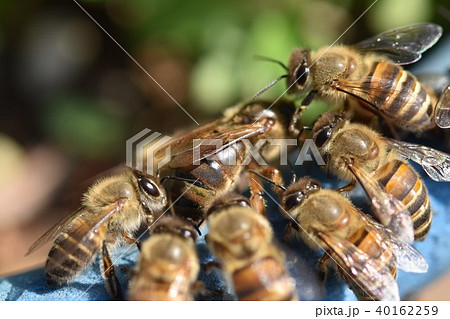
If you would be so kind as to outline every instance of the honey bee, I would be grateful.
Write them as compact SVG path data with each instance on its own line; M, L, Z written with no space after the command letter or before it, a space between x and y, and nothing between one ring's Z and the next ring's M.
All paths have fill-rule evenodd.
M369 197L377 219L405 241L423 240L430 229L432 217L430 201L426 187L420 176L405 160L410 159L420 164L430 177L437 181L450 181L450 155L424 146L398 141L383 137L378 133L364 125L349 123L342 114L329 112L319 117L313 127L313 139L326 164L326 169L341 179L351 183L342 189L350 191L358 180Z
M224 117L173 140L155 153L157 157L169 147L172 155L171 160L159 170L162 174L167 173L176 177L199 181L196 185L189 182L175 183L169 188L174 204L176 214L190 220L198 226L204 220L206 211L214 199L234 189L246 167L258 170L276 179L280 172L271 166L262 167L251 155L248 144L255 145L260 141L264 143L259 150L263 158L273 158L279 151L279 147L265 143L268 139L286 137L288 124L295 109L294 104L287 102L281 102L274 104L272 108L268 110L270 103L266 102L252 102L229 110ZM260 190L254 183L250 183L252 208L253 207L262 214L265 208ZM221 145L203 143L193 144L197 141L217 141ZM197 160L194 155L197 150Z
M200 265L195 248L196 233L193 225L183 219L172 216L163 216L150 229L151 237L143 243L139 259L135 273L131 280L129 290L129 296L131 300L147 300L174 301L193 300L195 284L199 273Z
M75 277L90 264L98 253L102 253L102 266L107 290L113 299L122 299L122 291L109 254L109 249L115 247L124 241L128 243L136 243L133 235L144 222L152 223L155 214L163 209L167 203L166 191L155 177L128 168L125 172L102 179L93 184L84 195L81 208L66 217L56 224L32 245L26 255L31 253L48 241L55 240L47 259L45 270L48 283L60 285L72 282Z
M234 287L238 300L296 300L295 283L286 270L284 255L273 243L273 232L268 220L251 208L249 202L245 197L235 194L228 194L215 201L208 211L207 219L209 232L206 238L208 245L214 254L223 264L224 269Z
M415 76L400 66L418 61L422 53L435 44L442 34L442 27L436 24L426 23L390 30L351 46L339 46L325 47L317 51L306 50L298 48L292 51L287 68L288 74L281 77L269 85L269 87L282 78L287 78L288 93L301 94L309 92L302 102L291 122L290 130L297 133L296 124L299 118L299 113L309 105L313 99L317 97L333 104L342 105L347 102L351 105L359 105L381 116L389 125L393 124L410 131L417 132L431 129L437 124L441 127L450 126L450 105L448 95L448 88L443 92L441 100L423 85L419 82Z
M398 238L388 230L354 207L350 201L335 190L323 189L318 181L308 177L304 177L290 185L283 193L281 197L281 206L283 214L287 215L292 219L287 228L287 239L291 236L293 231L297 234L313 249L324 249L325 253L319 263L320 270L326 275L327 265L334 266L338 272L348 284L359 300L400 300L396 278L397 267L408 272L427 272L428 264L420 253L414 248Z

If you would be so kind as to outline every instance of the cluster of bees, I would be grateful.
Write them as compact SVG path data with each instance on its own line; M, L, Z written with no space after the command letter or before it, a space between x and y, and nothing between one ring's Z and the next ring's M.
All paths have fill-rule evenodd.
M431 205L425 184L407 160L418 162L428 175L436 181L450 181L450 156L432 148L385 137L374 129L374 117L393 130L405 130L416 133L450 127L450 98L448 76L428 77L422 81L400 66L419 60L423 52L433 45L443 33L440 26L428 23L405 27L385 32L352 46L337 46L314 51L298 49L293 51L286 69L287 73L274 81L263 92L282 78L286 78L290 93L299 94L308 93L300 106L289 100L270 102L255 99L227 110L221 118L174 138L159 151L171 150L171 159L154 176L132 168L98 181L86 192L80 209L62 220L46 233L29 249L30 253L48 241L54 240L45 268L48 283L60 285L70 283L101 253L103 274L108 292L114 300L124 298L108 251L123 243L137 244L141 255L130 277L127 298L133 300L192 300L202 287L197 280L201 267L196 250L196 239L201 227L207 225L206 241L220 268L228 279L238 300L297 300L295 282L285 267L285 255L274 242L274 232L265 215L266 204L263 183L270 182L279 198L280 211L287 219L286 238L296 234L314 249L322 249L326 252L318 262L320 272L325 275L329 267L334 267L360 300L400 300L396 278L397 268L409 272L427 272L427 260L410 244L425 239L430 229L432 217ZM259 140L295 138L301 141L308 130L324 161L326 171L349 184L338 189L327 189L311 177L294 178L290 185L285 185L280 171L274 166L263 166L252 160L244 166L244 160L249 157L249 150L243 143L245 139L255 145ZM302 112L315 97L324 100L341 111L325 113L317 119L312 127L301 127ZM369 198L373 212L370 216L353 205L347 195L358 181ZM260 149L261 155L269 161L279 155L279 146L264 144ZM217 148L213 145L192 146L195 139L216 139L222 141L222 147ZM251 193L249 199L235 191L244 179ZM141 244L136 235L141 226L151 235ZM196 164L192 154L196 146L201 158ZM229 157L236 162L232 165L227 164Z

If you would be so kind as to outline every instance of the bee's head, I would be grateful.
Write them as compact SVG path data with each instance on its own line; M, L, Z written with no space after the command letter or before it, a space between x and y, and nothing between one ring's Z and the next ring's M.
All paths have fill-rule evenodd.
M328 112L321 115L316 121L312 129L313 137L314 142L319 149L326 144L330 139L334 133L338 131L345 123L346 119L343 113L332 112Z
M208 216L214 213L223 211L231 207L235 207L239 206L244 207L251 207L249 200L245 197L239 194L235 193L229 193L220 197L213 202L209 208L207 212Z
M143 209L151 213L155 213L160 211L166 206L167 202L167 197L166 192L164 188L159 181L155 176L149 175L137 170L133 170L133 174L140 196L141 205L145 208Z
M291 54L288 67L288 71L287 84L289 88L289 93L302 93L310 89L312 82L310 74L310 52L311 51L297 48Z
M191 222L186 219L183 219L179 217L171 216L167 215L160 218L158 220L150 229L150 234L163 233L170 233L181 237L187 239L191 239L195 242L197 235L196 227Z
M288 187L284 193L282 199L281 205L287 212L296 207L299 207L309 195L321 189L321 185L319 181L316 180L309 177L303 177Z

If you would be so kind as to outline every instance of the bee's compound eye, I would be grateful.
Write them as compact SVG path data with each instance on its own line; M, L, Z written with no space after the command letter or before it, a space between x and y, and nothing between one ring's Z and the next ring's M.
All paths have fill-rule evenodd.
M297 206L302 202L303 198L302 194L300 193L296 193L289 196L288 197L285 202L285 209L288 210L288 211Z
M153 182L146 178L142 178L144 179L139 180L139 185L141 189L151 196L156 197L160 196L160 192L159 192L158 188Z
M305 65L307 64L303 63L296 69L295 74L295 83L299 86L304 86L306 82L307 78L309 74L309 68Z
M326 127L319 131L315 137L315 142L317 147L321 147L322 146L330 139L332 132L332 128L330 127Z

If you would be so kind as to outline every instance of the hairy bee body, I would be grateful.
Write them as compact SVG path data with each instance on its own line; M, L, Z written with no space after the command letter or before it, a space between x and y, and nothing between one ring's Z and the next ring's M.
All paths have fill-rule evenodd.
M196 253L195 244L196 237L194 228L190 223L183 219L172 216L163 216L150 228L151 236L143 244L141 248L141 254L136 268L130 282L129 291L129 299L134 300L167 301L179 301L194 300L194 295L193 288L198 276L200 268L200 263Z
M114 273L114 268L108 250L124 242L135 242L133 236L143 223L153 220L154 214L162 210L167 203L166 193L158 180L151 176L127 168L125 172L98 180L85 194L81 208L59 222L43 235L29 250L27 255L50 240L55 239L54 243L49 253L45 269L48 284L62 284L69 283L85 268L90 265L99 252L101 253L103 274L106 280L106 287L111 296L116 299L121 299L121 289L118 281Z
M334 190L322 189L317 181L307 178L303 178L287 188L282 197L282 206L286 213L295 220L291 225L304 242L314 249L323 248L326 252L321 261L322 271L326 271L325 265L334 267L354 292L359 300L370 300L381 298L369 292L385 288L390 294L392 287L388 285L393 283L396 275L396 258L393 250L384 234L369 223L367 218L346 198ZM376 261L369 266L371 274L367 278L358 273L365 273L368 261ZM382 283L390 283L381 288ZM385 282L385 277L391 280Z
M80 242L81 238L89 231L89 227L83 219L79 217L73 221L71 227L74 231L63 231L56 239L54 244L49 252L45 269L48 284L61 284L71 282L75 276L88 266L99 251L103 241L105 229L101 228L96 232L92 233L91 238L83 243Z
M295 285L293 280L289 275L284 264L284 255L273 243L273 233L268 220L248 206L243 206L242 201L237 205L231 205L215 208L214 203L208 214L209 233L207 239L208 244L215 255L223 264L224 269L234 287L238 300L296 300ZM231 198L226 198L226 204L232 203Z
M235 187L235 185L244 169L242 163L246 155L243 143L236 143L218 154L220 158L214 158L201 161L199 166L195 166L191 165L180 168L175 171L175 176L197 180L208 188L204 188L190 185L186 183L181 184L177 182L171 189L171 196L172 200L179 198L175 205L177 215L192 220L195 224L204 219L204 211L210 206L214 199L224 194ZM229 165L226 161L234 161L233 165Z
M268 256L254 261L254 262L234 271L232 275L232 280L235 292L237 296L238 300L296 300L295 293L290 288L286 289L288 287L292 286L292 278L288 275L284 266L280 263L280 259Z
M415 170L407 163L403 161L394 159L390 161L378 169L373 176L385 187L386 191L393 195L404 204L410 213L414 229L414 240L419 241L424 240L430 230L432 217L431 207L427 189L421 178Z
M46 265L46 274L49 283L63 284L72 281L73 277L90 264L100 250L103 243L113 247L120 243L122 232L135 233L145 219L145 213L140 206L139 201L135 194L134 187L130 179L130 175L126 173L102 179L94 184L85 195L83 201L84 207L57 237L53 246L49 253ZM125 210L127 214L119 212L113 215L106 221L93 230L91 221L96 218L96 214L109 205L119 202L126 198L121 209Z
M364 172L376 183L380 185L388 193L404 204L412 218L415 240L424 240L430 228L432 216L430 202L427 189L421 178L411 165L403 160L395 149L390 146L389 142L378 133L366 126L361 124L348 123L343 118L337 119L337 114L331 113L320 117L314 126L314 138L325 161L327 170L345 181L350 182L357 178L347 164L350 160L353 166L358 167Z
M437 101L437 97L434 92L421 84L415 76L382 56L371 54L362 54L349 47L342 46L330 48L325 53L325 49L309 53L307 60L317 61L311 68L310 74L311 80L310 87L317 92L317 96L331 103L342 105L347 101L349 105L358 105L373 112L378 113L395 124L411 131L423 131L435 127L434 116L434 107ZM298 56L304 54L300 50L297 54L293 53L290 64L291 75L289 84L294 83L295 79L294 71L300 60ZM296 86L292 86L290 92L296 92Z
M247 167L256 170L260 167L249 150L260 141L266 141L258 150L262 158L269 160L279 154L279 147L271 145L266 139L288 137L287 126L295 108L292 103L282 101L275 104L269 109L270 103L266 102L256 101L228 110L223 118L199 128L197 132L183 136L173 143L177 148L178 143L186 145L179 152L161 171L164 172L168 171L175 176L192 180L196 180L205 187L187 182L174 182L170 188L170 196L174 202L175 212L178 216L188 219L198 224L205 219L205 213L215 199L233 190L240 181L240 177ZM204 146L193 147L195 139L206 141ZM218 142L218 145L207 145L208 141ZM198 160L193 156L193 152L197 152Z
M390 246L380 243L379 240L382 236L376 228L367 227L367 225L360 225L361 228L348 238L349 241L353 243L362 251L367 253L372 258L378 258L386 262L386 266L394 278L396 278L397 272L397 267L391 265L395 264L395 256ZM373 295L369 294L350 278L347 272L343 271L345 265L341 264L341 268L338 269L339 273L343 276L359 300L363 300L370 301L374 299ZM332 254L335 259L337 258L336 254ZM351 257L357 259L357 256Z
M437 98L432 92L427 90L417 79L414 75L389 61L373 61L369 63L369 72L361 77L361 91L355 91L354 94L362 98L357 100L350 96L349 99L354 99L363 107L371 107L361 99L367 99L367 96L373 96L373 105L378 106L378 111L386 117L395 121L395 124L413 131L421 131L430 129L435 126L434 117L434 106L437 102Z
M192 284L196 281L199 270L199 262L195 250L195 245L193 241L173 236L169 234L162 234L156 235L144 243L141 250L143 255L138 265L136 278L131 281L129 294L131 300L143 300L178 301L193 300Z
M308 106L315 96L335 105L351 107L360 106L374 113L379 115L391 125L395 125L413 132L419 132L434 128L437 124L441 127L448 126L447 101L448 90L442 92L443 99L439 99L436 93L429 87L422 85L414 75L403 69L400 65L410 64L420 59L422 54L436 42L442 34L442 27L428 22L387 31L354 45L346 45L325 47L315 51L297 48L291 53L287 70L288 74L279 78L260 92L263 92L283 77L287 78L288 89L290 93L299 94L308 93L301 103L300 111ZM297 113L290 125L292 131L296 131L295 125L299 119Z

